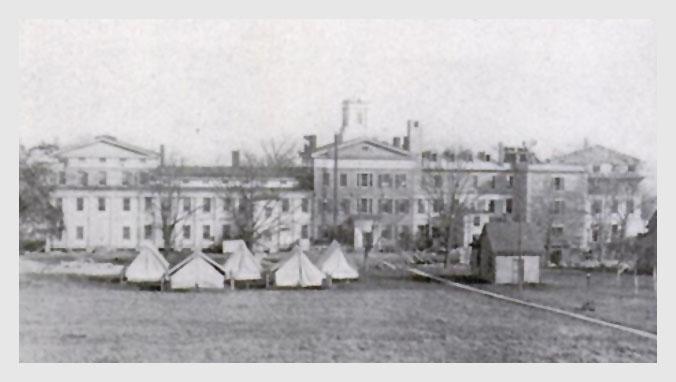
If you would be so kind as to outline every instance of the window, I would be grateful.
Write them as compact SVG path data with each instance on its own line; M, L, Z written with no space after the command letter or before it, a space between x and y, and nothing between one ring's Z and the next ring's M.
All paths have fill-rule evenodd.
M553 180L553 189L559 191L564 190L564 178L560 177L554 177Z
M599 173L600 171L600 167L601 169L600 165L596 164L597 165L593 165L592 168L593 173Z
M407 187L407 183L406 174L396 174L395 177L395 187L398 188L405 188Z
M107 175L105 171L100 171L99 174L99 185L104 186L108 185L107 184Z
M496 211L496 201L494 200L490 200L488 203L488 212L493 213Z
M148 211L152 209L153 200L152 197L144 197L144 207L146 211Z
M309 209L309 201L307 198L303 198L301 204L301 208L302 212L307 213Z
M410 208L409 207L409 200L407 199L400 199L396 201L397 213L401 214L405 214L409 213Z
M222 239L225 240L230 239L231 237L231 230L230 225L226 224L222 226Z
M129 240L130 238L130 227L128 226L124 226L123 228L123 232L122 237L123 235L123 240Z
M211 239L210 225L203 225L202 229L203 239Z
M633 214L635 210L634 205L634 201L630 199L626 201L626 213L629 214Z
M266 218L270 218L272 216L273 208L269 206L265 208L265 214Z
M144 238L147 240L151 240L153 235L153 232L152 225L145 225L144 228Z
M80 197L79 196L76 200L76 207L77 211L83 211L84 209L84 198Z
M474 216L473 220L473 224L475 227L479 227L481 224L481 220L480 216L476 215L478 216Z
M555 200L553 204L553 211L551 211L555 214L561 214L565 212L565 202L562 200Z
M508 188L512 188L514 184L514 176L510 175L508 177Z
M617 213L619 209L619 204L618 200L614 199L612 202L611 207L611 212L613 213Z
M420 237L427 237L429 229L428 230L428 225L418 225L417 228L418 231L417 236Z
M551 231L551 232L553 236L558 237L563 236L564 231L564 227L562 226L552 226Z
M183 233L183 238L186 239L190 239L191 233L191 226L187 225L182 227Z
M104 157L100 157L99 160L101 163L105 163L106 162L106 158Z
M62 198L56 198L55 201L55 205L57 209L62 210Z
M595 214L600 214L602 211L602 201L598 200L594 200L592 203L592 212Z
M361 198L359 201L359 212L362 213L372 213L372 199L365 198Z
M598 242L599 238L599 232L598 228L594 228L592 231L592 241L594 242Z
M88 173L83 171L80 174L80 182L82 186L87 186L88 184Z
M128 171L124 171L126 172L123 172L122 185L127 186L131 185L132 175L132 173Z
M289 200L285 198L283 199L282 200L282 212L288 212L289 210Z
M130 198L123 198L123 210L126 211L130 211Z
M232 199L229 197L227 197L223 199L223 208L225 211L229 211L232 207Z
M389 174L379 174L378 177L378 183L379 187L384 188L391 188L392 186L392 176Z
M632 172L630 173L636 172L636 165L629 165L628 168L628 172Z
M341 173L340 176L340 186L342 187L346 187L347 185L347 174Z
M341 208L344 214L346 214L346 215L351 213L351 203L350 199L342 199L341 202Z
M366 173L360 173L358 174L357 175L357 185L361 187L372 187L373 185L372 178L372 174Z
M611 232L613 236L615 236L619 234L619 226L616 224L612 224L611 227Z
M101 197L99 198L98 199L98 211L105 211L106 209L106 199Z
M329 186L330 184L330 174L327 172L323 172L322 177L322 184L325 186Z
M494 189L496 188L496 177L494 174L491 178L491 188Z
M207 213L211 211L211 198L203 198L203 202L202 206L203 208L203 212Z
M121 165L124 165L126 161L126 158L119 158L119 161Z
M473 175L472 178L472 182L474 188L478 187L478 177L477 175Z
M513 201L511 198L507 198L509 199L506 199L505 208L505 212L509 214L511 214L513 210Z
M434 187L442 187L443 183L443 180L441 175L439 174L435 174L433 177L433 181Z
M392 226L390 225L385 225L381 233L381 237L388 240L392 239Z
M442 211L444 207L444 204L443 199L437 199L433 200L433 212L438 213Z
M139 175L139 183L142 185L144 185L148 183L148 180L149 176L147 172L140 172Z
M379 202L379 209L380 213L384 213L391 214L393 211L393 203L392 199L381 199Z
M238 213L243 214L245 214L247 211L247 203L244 201L239 201L238 206Z
M79 240L83 240L84 238L84 227L82 226L77 226L76 229L76 238Z
M59 174L59 184L64 185L66 184L66 175L65 171L60 171Z
M308 225L302 225L301 228L301 238L306 239L309 237L308 233Z
M183 211L186 212L190 212L191 210L191 199L186 197L183 198Z
M418 213L420 213L421 214L426 212L425 205L425 200L423 199L418 199L417 203L418 209Z
M86 160L86 158L84 157L80 157L77 159L81 162L85 162Z

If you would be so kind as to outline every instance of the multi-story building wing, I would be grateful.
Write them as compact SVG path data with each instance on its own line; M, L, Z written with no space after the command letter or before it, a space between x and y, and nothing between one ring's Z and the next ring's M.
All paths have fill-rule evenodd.
M419 174L419 163L411 152L387 143L365 138L358 138L340 143L327 145L318 149L312 154L314 177L315 205L317 213L315 219L315 236L326 237L334 226L345 225L354 226L354 246L359 249L364 245L364 232L373 232L373 242L388 245L394 243L399 234L412 226L414 185Z
M160 165L160 157L159 153L121 142L111 136L100 136L87 143L63 149L52 156L56 159L54 166L57 176L57 188L53 195L53 202L63 210L65 230L51 240L51 246L61 248L92 248L100 246L130 248L136 247L142 235L143 196L140 192L148 179L148 172Z
M585 208L587 212L586 229L587 244L592 246L609 241L616 237L623 237L634 236L643 231L645 225L641 217L641 200L639 186L643 178L640 172L641 164L639 159L618 152L599 145L586 146L581 149L552 159L553 162L562 163L576 166L585 171L587 176Z
M151 241L161 248L164 244L163 228L167 223L175 225L171 241L176 248L204 248L238 235L238 225L235 221L243 192L237 191L256 186L261 191L256 193L257 199L252 205L256 222L255 229L260 230L259 249L273 250L288 246L302 238L309 238L312 212L310 208L312 191L302 181L304 169L289 169L280 172L263 169L240 168L238 162L229 167L216 166L210 167L164 166L161 154L121 142L110 136L101 136L88 143L61 150L55 154L53 163L57 176L57 187L52 197L55 204L63 210L65 230L58 236L50 240L51 248L90 249L98 247L135 248L143 241ZM162 220L161 203L171 199L170 219ZM157 178L160 165L165 179L170 185Z

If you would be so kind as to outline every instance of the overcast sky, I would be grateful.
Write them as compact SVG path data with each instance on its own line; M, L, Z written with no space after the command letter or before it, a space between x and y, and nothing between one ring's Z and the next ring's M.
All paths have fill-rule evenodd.
M487 20L417 21L69 21L24 21L20 30L21 108L20 140L27 145L56 139L63 145L100 134L113 134L120 139L155 149L162 143L194 164L229 164L230 149L255 149L264 138L287 139L301 143L302 135L315 133L324 144L340 126L340 101L355 95L369 101L369 132L348 132L348 136L365 135L391 140L392 135L404 135L407 118L422 121L426 147L439 148L460 144L478 149L494 150L500 140L507 144L536 140L535 151L542 157L579 148L585 138L643 159L653 174L657 166L656 87L656 33L652 21L491 21Z

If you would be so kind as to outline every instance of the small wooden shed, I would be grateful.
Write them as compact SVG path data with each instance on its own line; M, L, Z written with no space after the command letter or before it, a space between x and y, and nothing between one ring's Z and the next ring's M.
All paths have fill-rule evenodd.
M521 228L517 222L490 222L485 224L476 247L476 252L472 264L474 274L487 281L498 284L517 284L519 279L519 257L523 257L524 269L524 283L539 283L541 263L545 253L545 243L543 235L534 225L527 223L521 223Z

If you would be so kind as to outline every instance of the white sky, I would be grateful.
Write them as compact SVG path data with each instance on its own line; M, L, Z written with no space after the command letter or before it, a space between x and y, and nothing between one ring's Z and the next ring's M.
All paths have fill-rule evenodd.
M643 159L652 175L647 184L653 184L657 166L657 86L656 31L651 21L514 21L466 20L434 21L98 21L71 20L65 21L25 21L20 30L21 142L30 145L43 140L66 144L103 133L156 150L162 143L194 164L229 164L230 149L255 149L264 138L289 139L301 145L303 134L318 134L320 144L328 141L340 125L340 100L356 96L369 100L369 134L390 141L393 135L404 135L406 119L419 119L424 128L426 148L439 148L461 144L477 149L494 149L500 140L509 145L536 139L535 151L542 157L580 147L585 137L592 143L600 143Z

